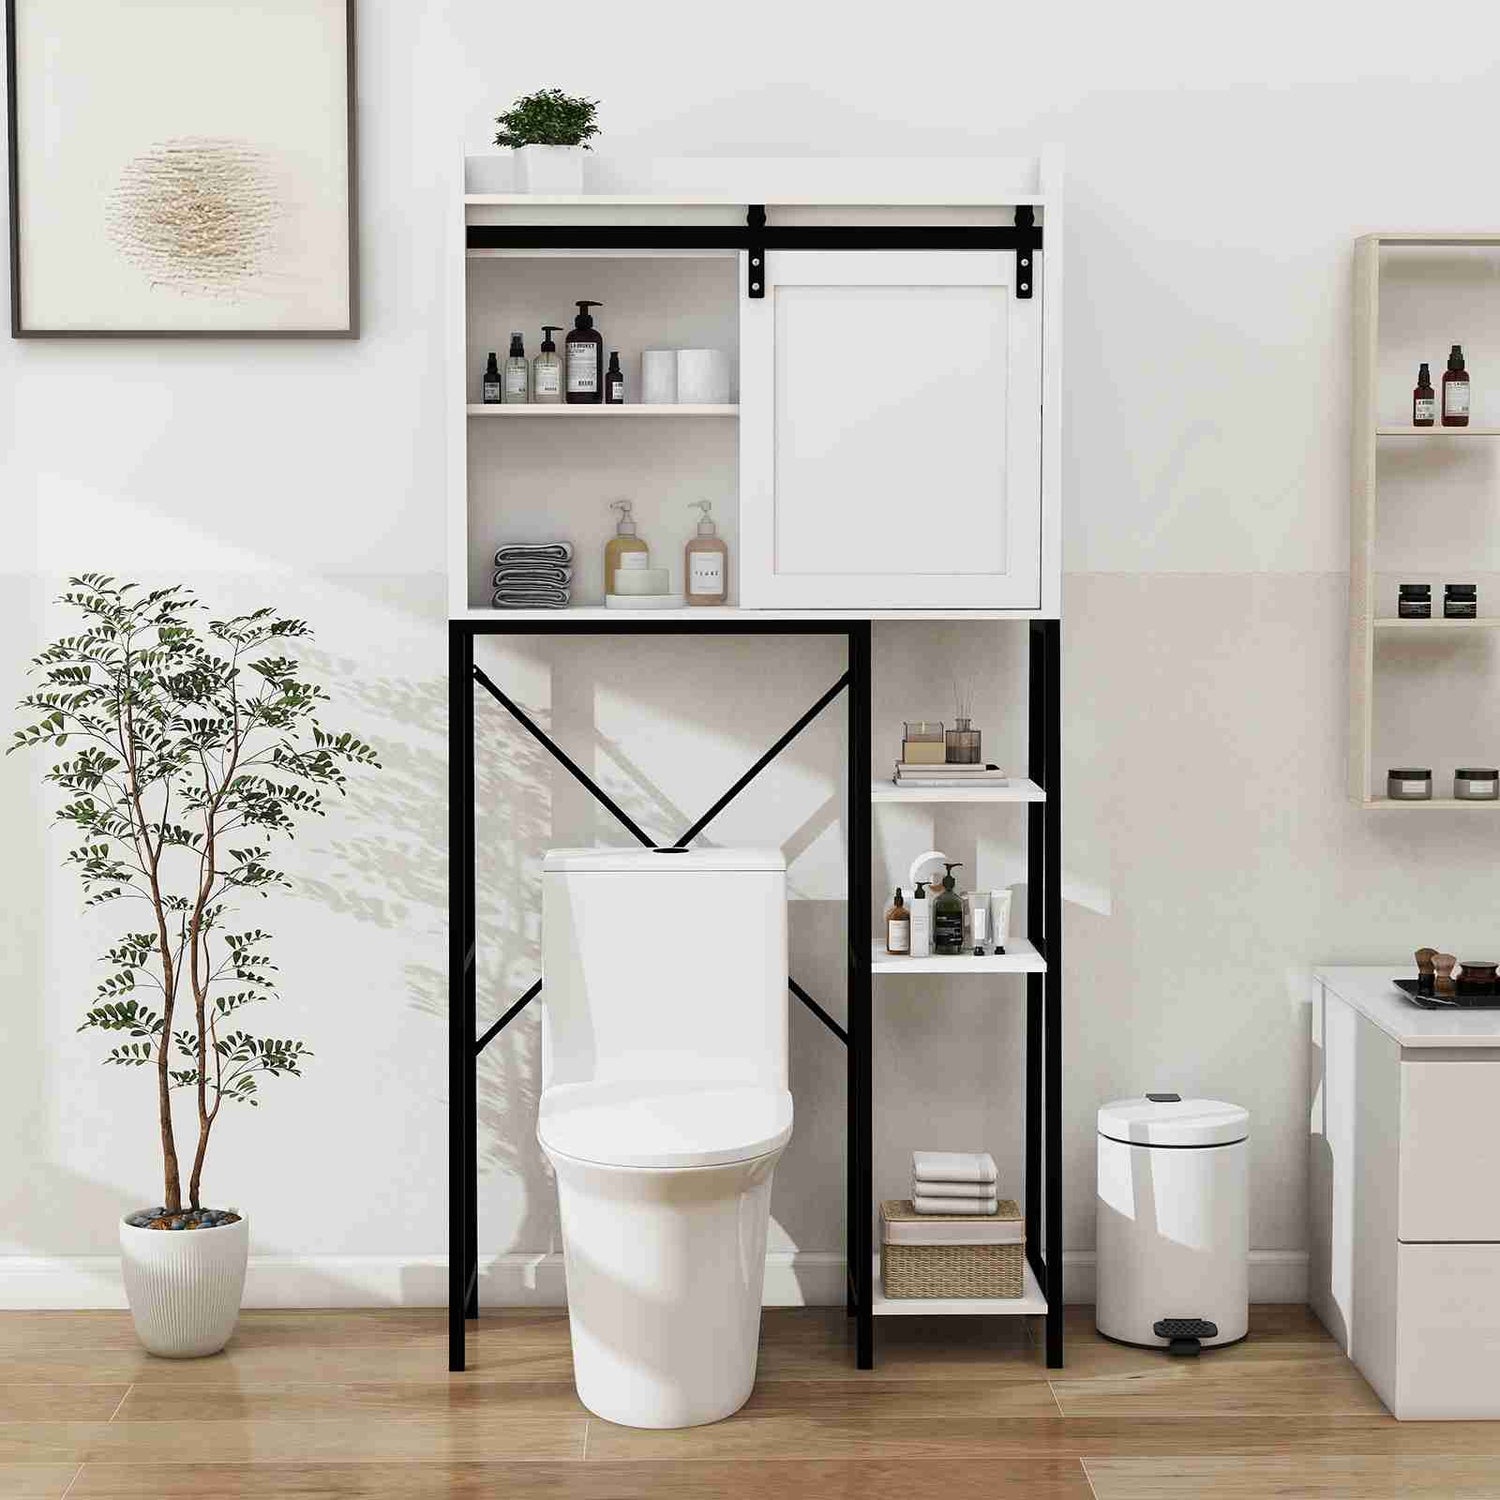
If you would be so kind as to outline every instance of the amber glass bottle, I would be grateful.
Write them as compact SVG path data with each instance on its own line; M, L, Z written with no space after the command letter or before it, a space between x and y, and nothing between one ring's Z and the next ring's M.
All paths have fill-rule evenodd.
M1470 380L1465 368L1461 345L1453 344L1446 368L1442 378L1442 425L1449 427L1464 427L1469 425L1470 397Z
M1420 365L1417 383L1413 393L1413 425L1417 427L1431 427L1435 424L1436 414L1436 395L1431 381L1429 365L1425 362Z

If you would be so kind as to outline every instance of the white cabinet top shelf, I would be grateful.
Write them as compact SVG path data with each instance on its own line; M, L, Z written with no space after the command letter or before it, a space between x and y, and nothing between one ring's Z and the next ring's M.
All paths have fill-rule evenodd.
M1026 938L1012 937L1006 945L1007 953L1000 955L989 953L982 957L976 957L971 953L949 956L932 955L924 958L890 955L879 940L872 942L872 974L999 974L1042 973L1046 971L1046 961Z
M1027 778L1013 777L1004 783L977 786L939 787L897 785L888 781L876 782L871 789L872 803L1029 803L1046 801L1045 790Z
M740 408L735 404L604 404L485 403L467 405L467 414L471 417L524 419L533 417L553 419L572 418L712 417L737 417Z
M1408 632L1446 630L1472 631L1500 628L1500 616L1464 618L1448 618L1440 616L1424 618L1381 617L1373 619L1372 624L1375 629Z

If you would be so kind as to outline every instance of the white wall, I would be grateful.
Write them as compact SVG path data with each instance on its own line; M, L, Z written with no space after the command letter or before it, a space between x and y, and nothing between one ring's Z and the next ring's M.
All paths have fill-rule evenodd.
M1254 1244L1290 1253L1303 1247L1304 975L1313 961L1388 959L1424 940L1469 952L1495 943L1495 835L1488 818L1450 814L1370 820L1342 803L1349 249L1373 227L1495 227L1500 194L1489 168L1499 24L1492 6L1456 4L1415 23L1409 6L1265 6L1237 12L1184 4L946 7L923 29L905 12L767 3L748 22L684 3L556 10L363 0L360 68L365 336L355 345L0 344L5 389L0 684L14 697L25 657L65 624L46 602L70 569L189 579L225 605L273 600L312 617L338 712L384 748L387 764L293 855L303 889L269 909L287 985L276 1027L306 1036L319 1054L306 1079L268 1088L263 1109L224 1128L211 1187L253 1213L262 1298L440 1297L445 1225L443 444L440 303L444 195L460 148L484 149L489 115L523 89L554 83L603 98L604 152L623 155L1004 155L1060 140L1067 150L1066 521L1067 1245L1091 1246L1092 1114L1099 1100L1157 1085L1223 1094L1249 1105L1254 1119ZM100 1069L98 1038L74 1033L101 933L83 925L31 758L0 763L0 980L8 1005L1 1062L0 1299L106 1296L113 1214L154 1196L149 1099L137 1078ZM692 815L839 670L834 648L813 640L793 654L771 644L661 651L584 644L556 677L542 648L517 650L502 665L512 682L658 828ZM981 1139L1015 1161L1018 1007L999 995L881 991L877 1191L896 1192L910 1146ZM592 813L490 714L492 757L485 763L486 1015L529 980L536 949L536 901L525 878L542 846L590 832ZM791 761L714 831L791 841L796 971L814 992L838 1002L837 722L812 730ZM794 1015L798 1133L777 1181L777 1241L818 1289L839 1243L842 1063L815 1022ZM541 1253L557 1243L548 1187L532 1138L534 1022L490 1052L483 1067L484 1249ZM982 722L1000 748L1018 741L1003 712L1021 683L1013 643L978 629L912 626L876 632L878 764L904 715L945 716L952 662L994 657ZM972 825L880 815L884 884L934 835L988 884L1017 869L1020 822L994 809ZM491 1290L523 1294L514 1263Z

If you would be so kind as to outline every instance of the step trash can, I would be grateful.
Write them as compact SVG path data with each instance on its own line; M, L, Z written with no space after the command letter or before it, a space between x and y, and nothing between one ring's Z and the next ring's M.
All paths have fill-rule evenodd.
M1096 1325L1101 1334L1119 1342L1185 1354L1242 1340L1248 1328L1248 1111L1236 1104L1158 1093L1108 1103L1098 1110Z

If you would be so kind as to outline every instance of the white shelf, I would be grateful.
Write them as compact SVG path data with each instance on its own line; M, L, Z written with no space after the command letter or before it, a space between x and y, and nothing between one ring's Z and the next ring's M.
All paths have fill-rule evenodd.
M581 417L592 418L649 417L738 417L739 405L681 404L666 405L640 403L598 404L487 403L483 404L469 404L466 409L468 417L547 418L553 419Z
M1450 438L1473 437L1500 437L1500 427L1446 427L1435 425L1428 428L1420 428L1412 426L1380 426L1376 428L1376 435L1382 437L1437 437Z
M896 785L891 782L877 782L871 789L871 803L1035 803L1046 801L1045 791L1030 779L1012 776L1003 786L994 784L969 787L936 787Z
M921 194L815 192L786 194L761 194L755 199L768 207L847 207L892 208L948 207L1005 208L1024 205L1045 206L1046 195L1029 192L998 193L982 189ZM749 200L746 194L698 194L684 192L663 194L601 194L559 195L509 193L468 193L463 200L466 207L615 209L622 208L694 208L713 207L746 208Z
M877 1253L874 1270L872 1310L875 1316L1012 1315L1043 1315L1047 1310L1046 1299L1029 1263L1024 1263L1024 1293L1018 1298L938 1298L892 1299L884 1296Z
M479 607L450 611L449 619L475 622L516 623L544 620L619 623L622 619L670 621L682 619L756 622L783 620L838 622L847 620L1023 621L1058 617L1039 610L1006 610L828 609L746 609L739 606L686 606L679 610L627 611L601 606L572 605L559 609L503 609Z
M1362 805L1369 809L1395 810L1430 809L1477 809L1500 810L1500 800L1476 800L1435 797L1425 800L1394 799L1386 797L1366 798Z
M1020 937L1011 937L1004 955L987 954L978 958L969 953L953 956L934 955L924 958L894 956L886 952L883 941L872 941L872 974L999 974L1042 973L1046 971L1046 962L1029 941Z
M1500 629L1500 616L1468 618L1447 618L1435 616L1428 618L1413 618L1383 617L1374 619L1372 623L1376 630L1416 631L1437 630L1475 630Z

